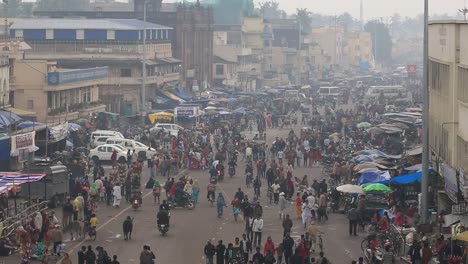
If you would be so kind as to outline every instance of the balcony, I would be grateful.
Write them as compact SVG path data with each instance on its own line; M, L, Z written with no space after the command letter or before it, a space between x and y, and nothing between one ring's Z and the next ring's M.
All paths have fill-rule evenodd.
M106 105L102 104L100 104L93 107L94 106L92 106L88 108L84 108L80 110L79 111L79 116L82 117L87 117L91 114L95 113L104 112L106 109Z
M167 82L178 81L179 79L179 73L158 73L158 75L154 75L148 76L146 78L146 84L161 84ZM142 77L111 77L109 78L108 79L108 84L111 85L141 85L142 81Z
M86 117L90 115L90 114L102 112L106 110L106 106L100 102L96 101L97 102L86 103L82 103L71 105L67 108L68 107L61 107L54 109L50 110L47 115L47 121L49 122L62 120L68 120L68 121L80 118L81 117Z

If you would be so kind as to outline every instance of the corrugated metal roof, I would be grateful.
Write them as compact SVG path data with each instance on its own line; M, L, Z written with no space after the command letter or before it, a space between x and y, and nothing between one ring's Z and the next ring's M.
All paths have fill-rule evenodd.
M60 19L40 18L38 19L16 19L16 20L9 29L20 29L18 30L32 29L84 29L117 30L140 30L144 28L149 29L173 29L170 27L134 19Z

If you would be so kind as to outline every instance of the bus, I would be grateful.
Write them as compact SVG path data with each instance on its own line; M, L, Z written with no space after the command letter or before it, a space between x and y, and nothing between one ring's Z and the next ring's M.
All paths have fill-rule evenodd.
M340 87L332 86L330 87L320 87L319 89L319 93L320 97L337 97L341 95L341 89Z
M403 98L407 98L408 96L408 92L406 88L402 86L370 86L364 96L364 101L368 102L372 100L378 99L381 93L383 93L383 94L386 99L389 98L396 98L398 97Z

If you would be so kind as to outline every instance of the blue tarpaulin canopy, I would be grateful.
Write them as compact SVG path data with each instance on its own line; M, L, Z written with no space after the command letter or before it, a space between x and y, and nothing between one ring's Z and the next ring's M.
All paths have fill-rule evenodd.
M18 116L18 115L11 112L5 111L0 111L0 127L5 127L10 125L18 121L22 120L22 118Z
M187 94L184 90L179 87L177 89L176 87L174 94L179 97L185 100L186 101L191 99L191 96Z
M388 171L368 171L370 172L366 172L362 173L360 177L359 176L358 184L361 185L368 183L381 183L390 180L391 177Z
M379 157L383 158L396 159L400 159L401 157L401 155L390 155L383 152L379 150L375 149L368 149L364 150L356 152L357 156L358 155L372 156L373 158L377 158Z
M400 176L394 177L389 181L396 184L406 184L411 183L416 181L420 181L420 180L422 176L422 172L415 172L417 173L413 173Z
M23 129L31 127L37 127L45 125L44 123L29 121L25 121L20 123L16 126L20 129Z

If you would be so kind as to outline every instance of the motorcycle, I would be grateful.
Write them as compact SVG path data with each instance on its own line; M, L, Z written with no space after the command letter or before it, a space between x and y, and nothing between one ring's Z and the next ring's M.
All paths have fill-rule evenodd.
M166 236L165 235L169 230L169 226L165 224L158 224L158 229L162 236Z
M94 240L92 241L96 240L97 232L95 227L90 227L92 226L88 225L87 233L91 240Z
M221 170L217 170L217 175L218 181L222 181L224 178L224 172Z
M135 211L139 208L140 204L140 202L138 198L134 198L132 201L132 207Z
M228 172L230 177L232 178L235 174L236 173L235 168L234 166L230 166Z
M191 195L186 192L183 192L181 196L182 197L180 197L174 201L169 202L169 207L171 208L175 208L177 207L182 208L186 208L190 210L194 209L195 205L191 198Z

